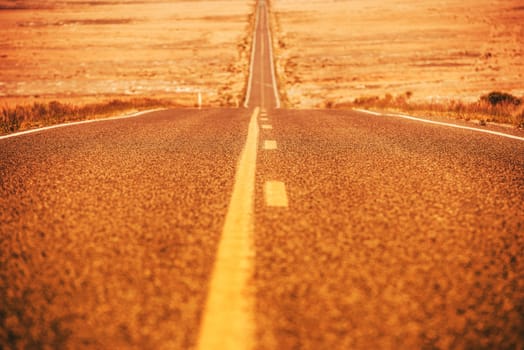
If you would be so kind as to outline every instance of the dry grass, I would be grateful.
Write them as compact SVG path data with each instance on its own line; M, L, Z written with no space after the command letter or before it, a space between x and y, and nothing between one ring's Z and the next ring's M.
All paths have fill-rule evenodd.
M0 106L21 104L46 103L54 100L76 104L95 103L111 99L148 98L168 98L181 105L192 106L196 100L196 93L201 92L204 106L234 106L242 100L248 71L252 31L254 0L230 0L226 1L204 0L167 1L163 0L132 1L82 0L16 0L0 0L0 30L2 34L0 45Z
M77 105L55 101L44 103L36 102L32 104L21 105L17 105L13 107L5 106L0 109L0 134L5 133L11 133L21 130L66 122L104 117L122 113L128 111L134 111L152 108L173 106L173 103L167 100L162 100L142 98L134 98L136 99L122 100L117 99L100 103L94 103L83 105Z
M20 130L59 123L107 116L130 111L169 106L191 107L197 104L197 96L201 94L203 107L239 106L245 94L254 21L254 1L234 0L228 2L209 0L187 0L172 2L160 0L141 1L69 0L60 1L0 0L0 27L4 39L0 45L0 133L8 133Z
M331 101L325 101L324 108L367 108L385 111L405 112L417 115L430 116L446 116L466 120L476 120L483 124L487 122L493 122L505 124L510 124L524 129L524 97L519 99L509 94L495 92L482 96L477 102L466 102L458 100L451 100L444 102L422 102L410 101L412 96L412 92L408 92L395 96L387 94L383 97L376 96L362 97L357 98L350 102L338 103ZM489 97L500 96L511 96L511 99L493 99Z

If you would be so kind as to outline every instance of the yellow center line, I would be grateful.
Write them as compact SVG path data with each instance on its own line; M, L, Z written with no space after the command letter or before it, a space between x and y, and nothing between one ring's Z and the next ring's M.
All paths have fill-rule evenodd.
M197 346L197 350L248 350L254 348L254 291L249 288L248 283L253 274L254 256L253 238L254 224L254 195L258 131L257 119L259 111L258 106L253 112L249 125L247 140L239 160L235 177L235 182L222 233L209 286L208 294Z

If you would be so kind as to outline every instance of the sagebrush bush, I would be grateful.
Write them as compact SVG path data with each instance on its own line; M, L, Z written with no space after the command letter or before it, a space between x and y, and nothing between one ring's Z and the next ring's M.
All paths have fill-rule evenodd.
M490 93L481 97L481 100L489 102L492 106L494 106L502 104L511 104L516 106L520 105L522 101L518 98L508 93L493 91L495 92L490 92Z
M164 107L173 105L168 101L151 99L147 98L138 98L127 100L112 100L108 102L88 104L81 106L53 101L46 103L42 103L36 102L31 105L18 105L14 107L3 107L0 111L0 133L9 133L17 131L24 127L55 124L65 122L85 119L90 117L101 116L132 109L139 109L157 107Z

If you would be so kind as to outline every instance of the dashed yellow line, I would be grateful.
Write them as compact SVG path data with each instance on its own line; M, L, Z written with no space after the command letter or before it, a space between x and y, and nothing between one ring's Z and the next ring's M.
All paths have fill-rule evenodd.
M267 181L264 185L264 194L266 206L273 207L281 207L285 208L288 207L288 199L284 182L276 181Z
M264 124L260 127L262 127L262 129L268 130L272 129L272 125Z
M274 140L265 140L264 143L264 147L263 145L264 150L276 150L277 148L277 142Z

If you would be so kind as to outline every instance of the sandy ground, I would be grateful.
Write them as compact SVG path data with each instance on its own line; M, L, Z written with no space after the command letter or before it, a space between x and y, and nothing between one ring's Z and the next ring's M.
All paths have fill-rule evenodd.
M171 1L149 0L92 1L70 0L59 1L25 0L0 0L0 104L6 104L54 100L80 102L92 102L110 98L133 97L168 98L180 103L194 105L198 91L202 92L204 105L234 105L243 98L247 76L254 0L193 0Z
M314 0L302 1L298 7L296 0L271 0L275 52L282 93L287 95L288 105L295 107L321 107L329 103L344 103L363 96L383 96L387 93L398 95L409 91L413 93L412 100L438 102L452 100L475 101L482 95L494 90L500 90L524 96L524 5L521 0L417 0Z

